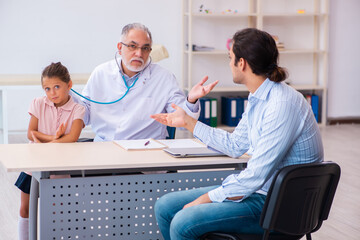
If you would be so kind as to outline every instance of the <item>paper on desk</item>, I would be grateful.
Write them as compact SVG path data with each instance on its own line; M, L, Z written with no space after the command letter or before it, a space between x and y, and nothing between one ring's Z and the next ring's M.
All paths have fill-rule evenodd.
M166 146L156 140L152 139L140 139L136 140L114 140L113 142L126 150L147 150L162 149L166 147Z
M168 139L164 140L157 140L161 143L165 145L169 148L197 148L202 147L206 148L206 145L205 145L200 142L193 139Z

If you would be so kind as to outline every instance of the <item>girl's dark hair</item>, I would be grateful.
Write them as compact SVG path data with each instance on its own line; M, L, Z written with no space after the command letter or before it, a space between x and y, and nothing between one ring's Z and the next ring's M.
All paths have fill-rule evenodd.
M52 63L43 70L41 78L41 82L42 82L44 77L53 78L51 77L56 77L66 83L69 83L71 79L70 80L70 75L67 68L60 63L62 62L58 62L56 63Z
M235 64L236 66L241 57L248 62L254 74L263 76L268 78L272 81L276 82L280 82L286 79L288 75L287 71L283 68L278 66L278 57L279 53L274 40L271 35L266 32L253 28L247 28L242 30L235 33L233 37L233 44L232 49L234 53L235 57Z

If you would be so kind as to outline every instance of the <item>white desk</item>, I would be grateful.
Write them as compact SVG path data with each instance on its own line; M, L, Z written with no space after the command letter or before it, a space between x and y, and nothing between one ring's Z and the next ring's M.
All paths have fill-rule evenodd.
M239 168L247 162L247 158L235 159L226 157L188 158L174 158L160 150L136 151L126 151L111 142L102 143L73 143L51 144L20 144L0 145L1 161L8 171L31 171L35 177L32 183L31 196L30 223L31 239L37 239L37 197L40 189L40 239L147 239L162 239L156 223L153 211L153 206L157 198L168 192L218 184L233 171L188 172L182 173L152 174L113 175L103 176L88 176L87 173L126 172L138 172L150 170L172 170L234 167ZM66 179L48 179L49 174L62 174L64 173L81 173L83 177L77 177Z

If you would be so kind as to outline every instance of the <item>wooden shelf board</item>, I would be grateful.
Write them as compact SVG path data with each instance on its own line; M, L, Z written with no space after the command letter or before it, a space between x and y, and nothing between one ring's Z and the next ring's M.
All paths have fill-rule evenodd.
M288 13L262 13L258 15L260 15L264 17L322 17L327 16L327 14L321 13Z
M311 54L315 53L320 54L326 53L327 52L323 50L307 49L288 49L284 48L286 49L279 49L279 53L282 54ZM208 51L191 51L191 54L196 55L226 55L228 54L228 50L214 49L216 50ZM189 51L185 51L185 54L189 54L190 53Z
M248 89L243 85L235 85L235 84L232 86L227 86L215 87L211 92L215 93L228 92L248 92ZM290 83L290 86L299 91L304 90L325 90L325 87L317 85L291 85ZM187 88L184 90L188 91L191 89Z
M283 48L285 49L278 49L280 54L295 54L312 53L324 53L326 52L322 50L308 49L289 49Z
M41 81L41 75L39 74L22 74L8 75L0 74L0 86L10 86L31 85L40 85ZM71 78L73 82L73 84L86 84L90 74L71 74Z
M185 16L199 17L210 18L232 18L243 17L241 18L248 17L255 17L259 14L253 13L223 13L225 14L219 13L194 13L188 14L190 13L185 13Z
M291 86L297 90L299 91L302 90L325 90L326 88L322 86L318 85L291 85L290 83L290 87Z

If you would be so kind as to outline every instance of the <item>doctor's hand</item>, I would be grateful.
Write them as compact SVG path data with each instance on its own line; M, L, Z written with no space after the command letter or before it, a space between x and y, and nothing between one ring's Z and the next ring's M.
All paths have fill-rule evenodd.
M194 128L197 121L197 120L193 118L186 114L186 113L182 108L178 106L173 103L172 106L175 110L174 112L170 113L163 113L151 115L150 117L163 124L172 127L184 127L190 131L192 132Z
M216 86L219 81L219 80L205 86L204 87L204 83L208 80L208 76L205 76L204 78L191 89L188 95L188 101L191 103L195 103L198 99L203 97L205 96Z

